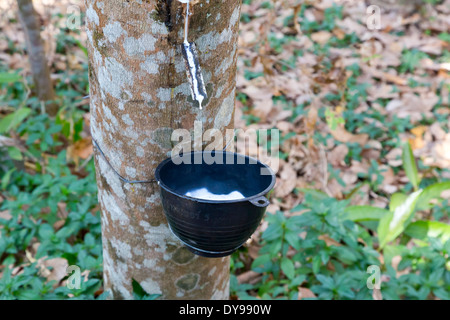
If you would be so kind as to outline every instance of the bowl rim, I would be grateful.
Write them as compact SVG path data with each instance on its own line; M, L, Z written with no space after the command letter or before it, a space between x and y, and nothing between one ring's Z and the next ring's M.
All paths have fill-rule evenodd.
M240 199L224 200L215 200L201 199L179 194L163 183L160 177L160 172L164 166L168 163L172 161L172 157L167 158L158 165L155 171L155 178L159 186L166 191L176 196L181 198L191 200L200 203L214 204L231 203L235 203L251 201L266 195L268 193L273 189L276 182L276 176L272 169L269 166L254 158L243 154L233 152L225 151L193 151L186 153L191 155L198 154L202 154L216 152L220 154L230 154L239 156L244 157L248 160L256 161L256 163L267 169L271 177L271 181L268 187L261 192L250 197Z

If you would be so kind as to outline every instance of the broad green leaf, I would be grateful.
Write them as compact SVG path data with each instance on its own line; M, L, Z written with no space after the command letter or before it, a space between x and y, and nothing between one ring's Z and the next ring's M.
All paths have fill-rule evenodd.
M334 289L335 287L335 283L333 279L333 278L325 276L326 275L318 274L316 277L322 284L325 287L329 289Z
M390 211L394 212L396 208L405 202L408 197L409 196L403 193L394 193L391 197L390 201L389 206Z
M53 234L54 236L54 231L53 227L48 224L42 224L39 229L39 236L43 239L49 239Z
M281 251L282 247L282 240L281 238L272 242L269 247L269 253L273 256L277 254Z
M271 261L271 258L269 254L263 254L265 255L258 256L252 263L252 264L251 268L254 269L261 266L265 265L267 262Z
M415 246L416 245L418 247L429 247L430 245L429 241L420 240L420 239L413 238L411 239Z
M434 289L433 292L436 297L442 300L448 300L450 299L450 295L449 291L444 288L436 288L438 289Z
M133 278L132 279L132 284L133 294L136 300L141 300L148 294L137 281Z
M320 201L329 198L329 196L325 193L319 190L313 189L301 188L298 190L306 195L310 195L314 200Z
M26 289L27 290L22 290L17 293L16 294L17 299L20 300L43 300L42 295L38 292L32 290Z
M281 261L281 268L283 272L289 279L293 279L295 275L295 267L293 262L289 259L284 257Z
M320 270L320 268L322 264L322 260L320 256L318 255L317 255L313 257L312 262L312 269L314 274L318 274Z
M430 209L435 206L434 204L430 204L430 201L434 199L440 199L441 197L442 192L446 190L450 190L450 181L446 181L444 182L436 183L425 188L420 196L418 201L417 204L417 210L426 210Z
M425 221L421 220L410 224L406 229L405 232L408 236L422 240L428 237L440 238L444 242L450 239L450 225L437 221Z
M379 224L379 220L368 220L366 221L358 221L360 224L366 228L375 232L377 232L377 229Z
M414 212L415 207L422 190L420 190L413 193L406 199L404 203L397 207L394 212L390 212L381 218L378 228L378 236L379 240L380 248L382 248L388 243L394 240L403 232L410 222Z
M1 184L2 190L5 190L9 183L11 178L12 173L16 170L16 168L12 168L2 176L1 180Z
M295 249L300 251L301 245L300 241L301 239L297 232L294 232L290 230L287 230L285 234L285 237L286 241Z
M4 133L7 132L12 129L18 125L31 113L31 109L27 108L22 108L9 115L0 120L0 133Z
M352 206L345 209L345 211L341 217L342 220L350 220L356 222L362 221L379 220L384 216L390 212L388 210L376 207L368 206Z
M350 265L351 265L356 262L358 258L355 253L354 251L353 251L349 248L344 246L340 246L333 249L337 252L338 259L344 263Z
M21 152L18 148L14 147L8 147L8 154L11 159L19 161L23 160L23 157Z
M288 283L290 284L288 284L290 288L296 288L302 284L306 279L307 278L306 275L302 274L297 276ZM297 295L298 297L298 292Z
M405 251L409 251L408 250L405 246L399 245L386 245L383 250L383 254L384 260L385 265L390 265L392 260L395 256L401 256Z
M269 226L264 232L262 236L263 239L267 241L270 241L281 238L281 237L283 233L283 228L280 224L276 224L272 223L273 224L269 224Z
M5 73L0 73L0 84L8 83L12 83L20 81L22 78L19 74L15 73L9 73L3 72Z
M408 178L411 183L415 189L416 190L417 190L420 183L420 180L414 156L412 150L411 146L408 142L404 144L402 153L403 167Z

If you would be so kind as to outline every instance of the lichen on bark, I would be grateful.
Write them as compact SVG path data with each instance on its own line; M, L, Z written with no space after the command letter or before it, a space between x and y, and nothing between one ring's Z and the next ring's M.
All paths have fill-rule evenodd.
M133 180L147 180L153 177L157 165L169 155L172 147L171 136L173 130L181 128L193 130L195 121L202 121L204 130L216 128L224 132L233 125L238 30L240 11L240 0L199 1L193 8L189 33L190 41L194 41L199 49L199 58L207 88L208 98L202 111L192 100L181 50L183 39L184 18L182 5L179 1L95 0L86 0L86 30L88 38L90 73L91 119L92 136L101 147L110 164L123 176ZM193 255L174 237L168 228L159 197L159 187L155 184L127 184L121 181L97 152L96 159L97 179L102 216L105 289L111 291L111 299L132 299L132 279L136 279L149 294L160 294L162 299L227 299L229 294L229 258L209 259Z

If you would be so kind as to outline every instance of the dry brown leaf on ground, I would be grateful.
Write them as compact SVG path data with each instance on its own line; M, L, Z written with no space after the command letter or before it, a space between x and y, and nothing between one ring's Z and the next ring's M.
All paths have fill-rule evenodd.
M280 210L280 206L277 204L271 203L267 208L267 212L271 213L271 214L275 213Z
M405 79L395 74L391 73L385 72L375 69L371 68L373 69L368 69L365 71L369 71L374 78L379 78L377 79L383 80L387 82L393 83L397 85L404 86L408 83L407 79ZM383 58L384 60L384 55Z
M93 153L93 147L92 140L89 136L89 138L85 138L78 141L71 145L67 148L67 157L72 160L76 163L78 163L80 158L84 160L89 158Z
M371 159L376 160L380 159L381 151L373 148L364 148L361 153L362 154L360 155L366 159L370 160Z
M66 221L64 220L59 220L57 221L53 224L53 227L56 232L57 231L59 230L65 225Z
M345 38L346 34L343 30L339 28L335 28L332 32L339 40L343 40Z
M332 35L330 32L322 30L311 34L311 38L313 41L322 45L326 44L330 39L331 39Z
M284 121L278 121L276 125L277 129L279 129L283 134L287 134L287 133L295 131L294 130L294 126L292 122Z
M274 107L272 99L268 99L264 100L254 100L254 106L251 113L255 116L259 118L262 122L266 122L270 117L271 114Z
M280 174L279 182L277 188L275 188L275 196L278 197L284 197L290 194L296 186L297 182L297 173L294 169L290 164L286 163L282 167Z
M272 111L276 112L276 114L273 118L274 121L276 122L285 120L291 117L292 115L292 110L283 110L279 105Z
M9 211L0 211L0 219L6 220L7 221L11 219L12 217Z
M68 217L69 213L67 209L67 203L62 202L58 202L57 205L58 213L57 211L57 216L62 219L66 219Z
M345 191L346 190L353 189L354 185L358 180L358 175L350 170L345 170L341 173L340 177L344 182L346 185Z
M393 149L387 153L385 158L388 160L388 164L392 167L397 167L402 165L403 164L402 159L402 152L401 148L395 148Z
M369 140L366 145L370 148L377 150L382 150L383 147L380 141L374 140Z
M250 284L253 284L259 281L262 276L262 274L249 270L251 271L247 271L237 276L238 283L241 284L246 283Z
M318 237L319 240L321 240L325 241L326 245L329 246L336 246L338 247L343 245L333 239L328 235L327 234L323 234Z
M449 73L447 69L440 69L438 73L438 77L448 79L450 79L450 71Z
M429 130L424 131L426 139L429 141L427 142L434 141L440 141L445 139L446 138L446 134L445 130L443 130L438 122L434 122L430 127L428 127ZM431 136L427 135L430 134Z
M69 265L67 260L63 258L54 258L52 259L46 260L43 262L43 266L49 271L50 271L46 277L48 281L50 281L55 280L57 283L63 279L66 275L66 271ZM49 270L50 267L53 270Z
M305 128L305 132L308 139L307 142L307 147L308 147L311 158L317 158L318 149L314 141L314 134L316 129L316 125L318 120L318 112L314 105L309 109L307 116L304 118ZM317 104L317 99L313 99L313 103L316 102Z
M417 48L421 51L432 55L441 55L442 53L442 41L438 39L431 38L430 38L423 40L423 43Z
M433 154L435 159L434 163L427 161L423 161L428 165L435 165L441 168L450 168L450 134L446 134L446 135L445 139L441 141L436 143L433 149Z
M244 115L242 109L242 104L240 101L236 101L236 105L234 119L234 127L237 128L245 128L246 124L246 122L243 115Z
M3 136L0 135L0 147L15 147L23 151L25 150L20 140L7 137Z
M426 165L434 167L445 168L450 168L450 134L446 133L440 126L439 123L434 123L424 131L423 136L423 144L422 148L414 149L416 156L420 157ZM420 134L419 129L415 130L418 132L413 132L414 128L412 131L413 134Z
M433 92L427 92L426 94L422 94L419 96L412 93L405 93L401 99L396 99L392 100L387 104L386 109L392 116L395 115L400 118L405 118L410 117L412 122L417 122L423 119L424 117L429 118L433 117L433 114L431 112L432 108L438 103L439 97Z
M379 41L372 39L369 41L362 42L359 52L362 58L367 61L369 65L377 65L382 57L381 55L385 52L384 51L383 44Z
M293 74L286 76L279 76L273 79L273 82L282 93L284 93L287 98L296 99L301 96L307 95L310 93L311 81L309 77L302 75L297 79Z
M383 181L381 185L381 190L382 190L388 194L392 194L399 190L399 183L397 180L398 176L394 174L394 173L393 169L389 166L385 165L380 165L379 168L379 172L383 177ZM378 178L376 176L372 176L372 181L374 181Z
M381 98L382 99L394 99L399 97L399 93L395 91L393 85L382 84L380 85L374 85L370 87L367 89L368 95L368 101L375 101ZM383 108L384 113L385 109Z
M369 205L369 197L370 185L368 184L364 184L355 192L354 192L352 197L351 198L351 205L355 206L358 205Z
M445 190L441 192L440 197L444 199L450 199L450 190Z
M425 142L423 137L428 128L429 127L421 125L411 129L411 133L415 136L414 137L413 139L409 139L409 141L413 150L420 149L421 149L425 146Z
M307 182L304 178L300 176L300 177L297 178L297 181L296 188L301 189L306 189L310 187L310 183Z
M345 158L349 151L349 147L345 144L341 144L337 146L332 150L333 151L327 153L328 162L332 164L334 167L345 166L345 161L344 163Z
M391 263L392 266L396 272L396 274L397 278L403 275L409 274L411 269L410 267L407 267L401 270L398 268L403 256L398 255L392 258Z
M252 114L260 118L263 123L268 119L272 112L274 107L272 99L273 95L272 91L267 89L267 85L266 81L261 78L256 78L245 86L241 91L247 95L253 102L254 106L252 110Z
M308 298L316 298L316 296L311 290L307 288L299 287L298 290L298 300L300 300Z
M369 135L367 134L353 134L349 132L342 125L338 125L335 130L330 130L330 132L334 138L338 141L346 143L350 142L353 143L357 143L363 146L367 143L369 139Z
M344 189L342 185L335 179L332 179L327 182L328 181L323 181L322 185L322 189L331 197L333 197L337 199L343 199L343 193Z
M373 291L372 296L373 300L383 300L382 294L380 289L378 289L374 288Z
M362 38L361 37L368 32L367 27L362 24L359 23L350 17L346 17L345 19L341 20L338 19L336 22L337 26L344 30L347 34L351 34L353 31L358 37Z

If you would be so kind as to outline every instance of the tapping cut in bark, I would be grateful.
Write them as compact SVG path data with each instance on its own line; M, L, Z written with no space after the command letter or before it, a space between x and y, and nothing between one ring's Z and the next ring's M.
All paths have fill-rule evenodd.
M199 108L202 109L202 103L207 97L204 81L198 57L198 53L194 42L189 42L188 39L189 28L190 6L190 0L178 0L181 2L186 4L185 22L184 35L184 39L182 47L182 52L186 62L187 72L187 77L190 84L190 87L192 98L199 103Z
M202 109L202 103L207 97L206 90L202 74L201 68L199 64L197 51L196 48L195 43L185 41L182 48L183 54L186 61L187 71L187 77L190 84L190 87L192 98L199 103L199 108Z

